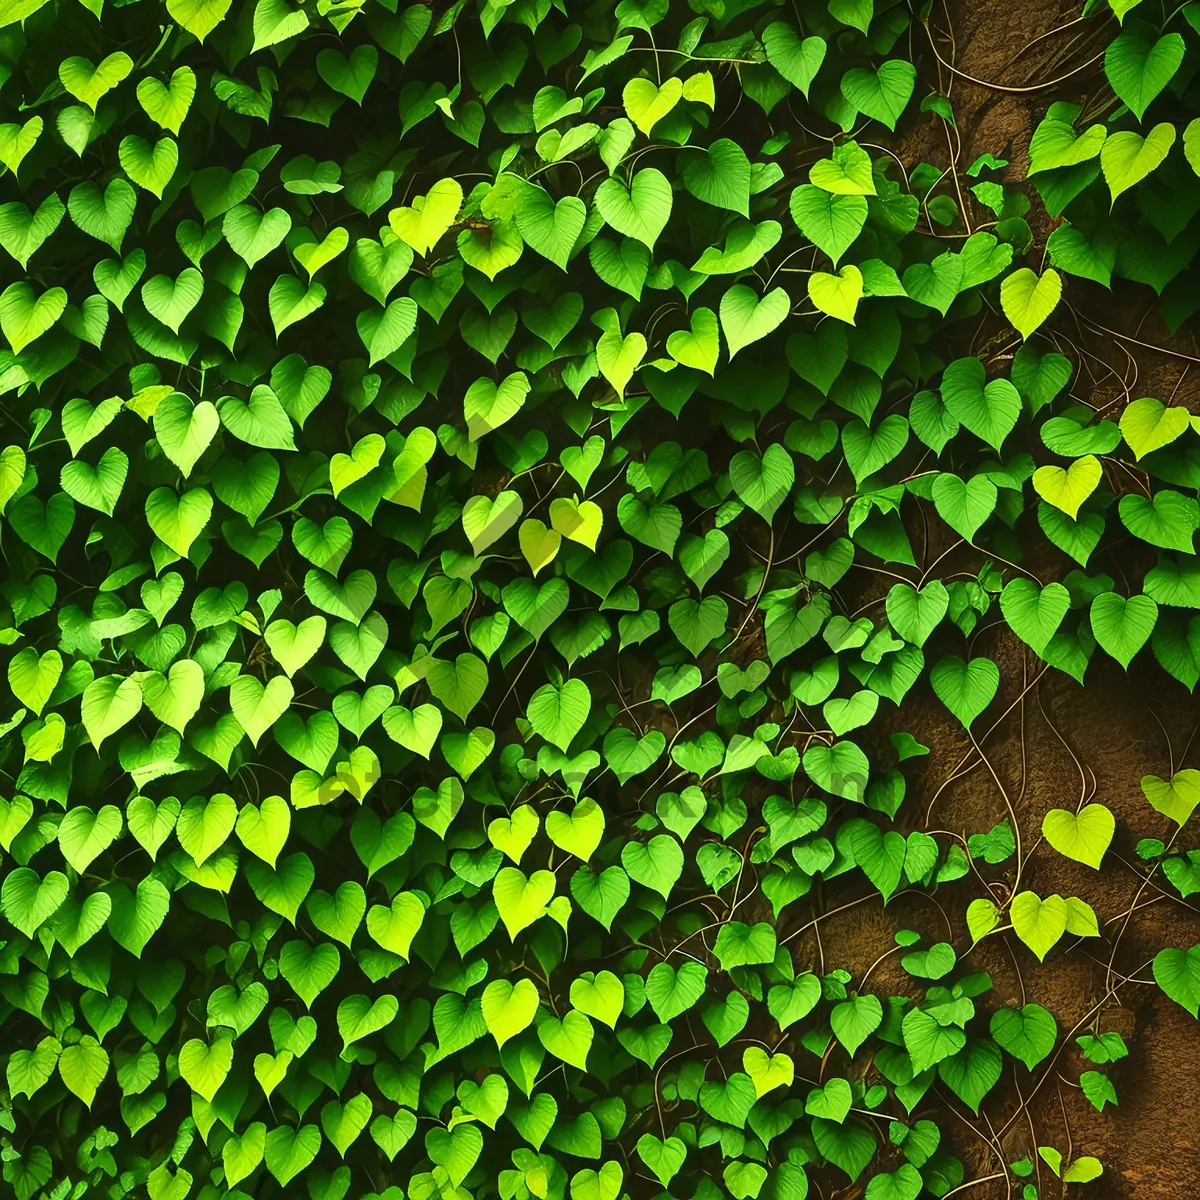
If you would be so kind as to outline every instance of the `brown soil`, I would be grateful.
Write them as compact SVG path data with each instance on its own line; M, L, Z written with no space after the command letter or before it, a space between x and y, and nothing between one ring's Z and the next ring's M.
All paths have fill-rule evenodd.
M991 1174L1045 1145L1102 1159L1106 1174L1095 1183L1065 1190L1099 1200L1189 1200L1200 1195L1200 1026L1151 982L1149 960L1164 945L1187 947L1200 940L1200 909L1160 890L1160 873L1149 883L1134 850L1140 838L1170 838L1174 825L1151 809L1138 786L1141 777L1200 765L1197 701L1151 662L1126 676L1114 662L1097 653L1083 687L1054 670L1016 701L1041 665L992 613L976 634L970 651L995 658L1002 670L1001 695L976 733L1013 702L1016 706L983 741L984 751L1014 806L1025 851L1039 841L1042 818L1051 807L1075 808L1082 795L1106 804L1117 818L1117 833L1101 873L1069 861L1042 843L1029 858L1020 886L1084 898L1099 915L1102 937L1056 948L1042 965L1010 934L984 942L968 961L991 974L996 988L979 1002L987 1009L1025 997L1052 1010L1061 1031L1055 1055L1032 1074L1010 1065L977 1119L947 1093L926 1095L924 1105L968 1162L968 1179ZM1116 31L1111 22L1074 23L1080 8L1073 0L936 0L929 23L936 51L963 76L938 63L924 29L914 29L914 52L924 56L925 78L953 98L961 146L939 119L924 119L908 138L902 155L909 166L923 160L944 169L954 157L961 173L983 151L1010 159L1007 180L1024 179L1029 137L1051 100L1071 99L1095 119L1113 105L1098 58ZM1171 336L1157 319L1150 290L1119 283L1119 301L1099 287L1067 280L1068 313L1057 329L1067 352L1085 365L1072 390L1095 404L1120 406L1137 395L1171 396L1200 412L1200 359L1194 329ZM981 889L967 880L928 896L900 896L884 911L867 904L831 917L796 943L800 956L844 967L860 980L901 926L968 948L965 903ZM927 690L905 703L903 725L933 751L908 770L909 794L897 822L923 827L926 808L971 743ZM977 757L973 769L940 792L929 826L966 835L987 830L1007 815L1006 800ZM1120 1105L1098 1114L1079 1090L1078 1077L1088 1067L1069 1032L1119 1031L1128 1041L1130 1056L1109 1071ZM872 971L871 990L912 987L894 954ZM1050 223L1033 195L1031 266L1039 267ZM1020 1191L1002 1179L962 1189L974 1200L1015 1197ZM826 912L858 895L848 883L820 898ZM1039 1163L1040 1196L1058 1197L1063 1186ZM983 871L988 881L1012 883L1013 860ZM1071 564L1031 564L1044 580L1061 576ZM1121 564L1109 556L1090 567L1119 576ZM1087 327L1088 319L1125 336L1124 341Z

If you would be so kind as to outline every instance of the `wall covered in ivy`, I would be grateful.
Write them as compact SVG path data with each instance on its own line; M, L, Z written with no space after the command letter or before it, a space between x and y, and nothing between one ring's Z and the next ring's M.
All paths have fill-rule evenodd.
M1063 1084L1104 1115L1149 1049L1112 1015L1129 1004L1200 1007L1200 854L1189 820L1200 799L1193 731L1200 666L1200 420L1186 387L1200 239L1200 5L1118 0L1078 14L1098 84L1082 103L1048 72L1028 141L966 156L944 14L885 0L455 0L0 0L0 787L0 1156L6 1193L20 1200L470 1200L767 1200L1127 1194L1102 1138L1072 1139ZM1166 744L1119 805L1050 717L1100 693L1119 696L1112 738L1159 702ZM1047 788L1027 788L1026 717L1037 709L1078 767ZM1183 372L1170 390L1103 366L1100 348L1166 353ZM1082 1020L1041 972L1071 962L1098 967ZM1126 929L1150 902L1151 953L1129 962ZM826 919L852 910L872 939L822 937ZM938 809L964 778L974 800L969 818ZM1137 892L1123 911L1102 885L1119 873Z

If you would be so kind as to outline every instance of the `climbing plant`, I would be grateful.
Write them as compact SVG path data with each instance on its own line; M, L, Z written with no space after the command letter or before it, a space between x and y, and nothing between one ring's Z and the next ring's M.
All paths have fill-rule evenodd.
M1049 260L1059 270L1109 288L1114 277L1152 287L1168 327L1177 329L1200 308L1192 262L1200 245L1200 198L1194 183L1200 166L1200 126L1194 92L1200 10L1193 3L1176 7L1118 0L1108 15L1116 27L1102 58L1108 87L1085 114L1082 106L1061 101L1051 104L1030 141L1030 177L1049 214L1060 220L1046 243Z
M919 75L923 14L885 0L400 3L390 0L0 0L0 551L0 639L10 698L0 716L0 1138L5 1184L19 1200L308 1196L315 1200L619 1200L623 1195L795 1200L860 1181L869 1200L915 1200L1001 1179L1028 1196L1102 1175L1104 1148L1048 1139L1012 1162L976 1122L1015 1078L1022 1117L1067 1045L1087 1056L1083 1091L1099 1110L1118 1099L1111 1068L1130 1048L1097 1018L1124 975L1074 1029L1033 996L1001 996L971 953L1000 940L1028 966L1103 935L1089 896L1035 892L1025 871L1036 854L1103 868L1117 821L1089 790L1049 811L1034 847L983 743L1048 671L1082 683L1094 658L1145 659L1183 702L1200 682L1199 420L1166 395L1096 412L1060 332L1076 278L1160 283L1167 315L1191 315L1177 241L1200 229L1195 126L1133 130L1184 61L1182 33L1146 33L1139 4L1109 50L1114 130L1056 102L1034 135L1029 189L993 154L947 170L900 155L897 129L954 120L953 103ZM985 765L997 820L961 834L937 828L934 796L908 796L911 772L931 751L909 730L918 703L949 713L968 761ZM1184 898L1200 889L1200 861L1176 842L1200 798L1200 771L1147 777L1139 854ZM846 970L818 927L832 910L881 904L908 985L894 994ZM1194 1016L1200 1006L1200 948L1165 947L1152 976ZM933 898L919 931L891 920L899 894ZM1001 678L998 637L1018 641L1025 678ZM1063 222L1035 246L1030 197Z

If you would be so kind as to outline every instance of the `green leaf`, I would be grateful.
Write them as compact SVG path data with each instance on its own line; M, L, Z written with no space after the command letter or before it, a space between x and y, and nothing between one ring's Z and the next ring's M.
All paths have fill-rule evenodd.
M949 606L949 595L945 586L941 581L934 579L919 591L904 583L895 584L888 593L886 601L886 611L889 622L899 636L921 647L945 617Z
M150 118L156 124L178 136L196 93L196 75L190 66L179 66L166 84L148 75L139 81L136 91L138 103Z
M10 660L7 671L8 683L13 694L18 701L39 716L62 677L63 665L61 654L52 650L40 655L31 645L20 651Z
M852 265L846 265L835 275L816 271L809 276L808 285L809 298L818 310L847 323L853 325L858 304L863 294L863 277L858 268Z
M299 852L286 857L276 868L267 863L251 860L246 865L247 880L259 901L267 908L283 917L294 925L301 905L311 889L315 874L311 859L305 854Z
M520 494L514 491L505 490L498 493L494 499L480 495L472 496L464 506L461 520L473 552L478 555L504 535L519 520L523 507Z
M1200 524L1200 509L1194 501L1174 491L1166 490L1155 494L1150 498L1131 494L1122 497L1118 509L1122 522L1129 531L1141 540L1150 544L1191 554L1196 531Z
M61 287L50 288L38 295L28 283L16 282L9 285L0 295L0 330L9 343L14 354L20 354L24 349L47 333L59 320L66 308L67 294Z
M270 449L295 450L291 421L275 393L264 384L253 389L249 398L244 402L232 397L223 398L217 406L221 422L233 436L250 445Z
M739 284L728 289L723 295L720 306L720 321L731 359L745 347L767 336L783 322L790 310L790 300L784 289L776 287L760 299L750 287Z
M368 353L370 367L396 353L412 335L415 329L418 313L416 303L409 297L403 297L390 302L381 313L370 310L359 314L356 324L362 342Z
M228 1138L222 1148L222 1160L228 1185L232 1186L251 1175L263 1160L266 1144L266 1128L264 1122L254 1122L246 1128L241 1135Z
M194 405L181 393L173 392L162 400L156 408L153 420L155 437L164 453L187 479L220 427L220 418L216 408L210 401L201 401Z
M933 479L932 496L938 513L966 542L973 542L978 531L995 510L998 494L995 484L985 475L977 475L965 482L951 473L941 472Z
M895 892L901 881L906 851L905 840L901 834L889 830L885 833L869 821L854 818L839 829L837 837L837 847L860 867L871 882L879 890L886 900Z
M285 0L258 0L254 11L253 24L254 40L252 52L277 44L304 32L310 22L306 13L289 9Z
M547 913L548 907L555 893L556 881L553 872L540 869L528 877L515 867L504 867L497 874L493 882L493 901L511 939L515 941L517 935Z
M233 1042L227 1037L208 1044L197 1038L191 1039L180 1048L178 1063L180 1075L194 1092L211 1102L230 1072L233 1062Z
M939 255L929 264L916 263L905 269L903 277L903 289L912 299L936 309L945 315L963 287L964 259L960 256L946 252Z
M1101 166L1114 203L1119 195L1145 178L1165 160L1175 141L1176 133L1174 126L1164 122L1155 126L1145 138L1132 131L1116 132L1107 139L1101 152Z
M1077 814L1061 809L1051 809L1043 819L1042 832L1049 844L1064 855L1099 870L1104 854L1111 843L1115 828L1115 821L1111 812L1103 805L1094 803L1084 806Z
M690 599L677 601L669 610L668 621L671 631L695 659L716 639L726 632L729 606L719 597L711 596L699 601Z
M521 979L514 984L500 979L489 982L482 995L482 1014L487 1030L495 1039L498 1046L502 1046L532 1024L539 1008L539 1000L536 988L530 979Z
M60 1041L52 1036L46 1036L39 1041L35 1049L30 1050L20 1049L11 1052L6 1070L6 1078L10 1092L15 1097L22 1094L31 1097L49 1081L56 1067L63 1048Z
M320 283L310 283L307 288L297 277L290 275L280 275L269 292L268 308L274 330L277 338L288 328L320 309L326 299L326 289ZM394 320L385 327L384 345L389 334L404 326ZM377 323L363 323L371 336L384 324L380 319Z
M1075 520L1083 503L1093 494L1102 477L1102 467L1095 455L1085 455L1064 468L1048 465L1037 468L1033 476L1034 489L1042 499Z
M1046 647L1057 632L1070 606L1070 593L1060 582L1052 582L1041 588L1032 580L1025 578L1015 578L1006 585L1000 597L1001 611L1012 630L1038 654L1044 657Z
M572 983L570 989L570 1003L582 1013L602 1022L614 1029L624 1007L625 989L619 978L610 971L604 970L597 973L585 972Z
M876 1152L876 1141L871 1131L857 1122L847 1122L840 1125L821 1118L812 1118L812 1131L815 1144L823 1157L846 1173L853 1180L857 1180Z
M675 76L669 78L660 86L645 78L630 79L625 85L622 96L625 111L631 121L643 134L648 136L657 122L669 114L679 102L683 95L683 80Z
M645 337L640 333L631 333L623 337L618 330L612 329L601 336L596 346L596 363L601 375L609 382L620 399L624 398L625 392L644 356L647 348Z
M426 677L431 692L436 700L464 721L481 698L486 688L488 677L486 664L474 654L462 653L452 662L439 660L430 667Z
M143 704L142 690L136 679L111 675L94 680L84 691L81 708L82 724L97 752L105 739L116 733L137 715Z
M1200 116L1189 122L1184 132L1183 145L1185 157L1195 173L1200 176Z
M1092 1156L1082 1156L1072 1162L1062 1176L1064 1184L1074 1182L1087 1183L1099 1178L1103 1172L1103 1166L1099 1159Z
M876 187L869 155L852 140L842 144L833 146L829 158L819 160L810 168L809 177L812 184L834 194L872 196L876 194Z
M1023 338L1027 338L1044 323L1058 305L1062 291L1062 277L1052 268L1047 268L1040 277L1028 268L1021 268L1005 278L1001 286L1001 303L1005 314Z
M652 968L647 977L645 991L647 999L659 1020L665 1024L694 1007L704 993L708 974L707 969L697 962L686 962L675 968L663 961Z
M230 7L232 0L168 0L167 9L173 19L202 42L224 18Z
M638 1155L664 1188L668 1187L671 1181L682 1168L687 1156L687 1147L681 1139L673 1136L661 1141L651 1133L644 1133L639 1139L636 1145Z
M309 661L324 642L327 625L326 619L321 616L311 616L303 620L298 626L281 618L268 625L264 633L264 639L273 656L289 676L293 676Z
M789 202L789 211L801 233L829 256L835 267L842 256L856 240L864 227L868 213L867 201L862 195L833 193L812 184L798 186L792 193Z
M783 446L775 443L768 446L761 457L749 450L744 450L735 455L730 465L730 480L739 498L769 524L780 507L789 496L795 481L795 470L792 457Z
M109 1055L92 1035L83 1035L78 1042L64 1049L58 1059L58 1071L66 1087L90 1109L100 1085L107 1075L110 1063Z
M44 120L39 116L34 116L20 125L8 124L0 126L0 162L16 175L23 160L36 145L44 129ZM10 23L9 13L4 19L5 26ZM38 7L37 0L28 0Z
M79 503L111 516L120 497L128 474L128 457L116 447L110 447L101 457L95 467L78 460L65 464L59 479L64 491Z
M843 75L840 87L842 96L854 109L882 123L893 131L913 92L916 72L913 64L903 59L892 59L882 63L877 70L859 67L852 68Z
M1030 175L1060 168L1076 166L1085 163L1099 154L1108 132L1102 124L1092 124L1081 135L1076 135L1074 125L1081 111L1079 106L1060 101L1053 103L1033 134L1030 143Z
M1182 827L1200 802L1200 770L1189 768L1175 773L1170 780L1165 781L1156 776L1148 775L1141 780L1141 787L1149 803L1159 812L1168 817Z
M768 923L760 923L750 926L733 920L722 925L715 942L713 952L725 971L742 966L767 964L774 960L776 943L775 930Z
M82 875L99 855L109 848L122 832L124 825L120 810L112 805L106 805L94 812L86 807L72 808L64 817L58 831L58 840L64 858L78 874Z
M805 1102L805 1112L809 1115L841 1124L849 1113L852 1103L852 1096L849 1082L840 1078L833 1078L822 1088L815 1088L808 1093Z
M748 218L751 189L751 164L740 146L730 139L722 138L684 157L682 165L681 178L688 192L704 203L720 209L732 211Z
M235 828L238 838L250 851L273 868L286 842L291 825L291 810L283 799L277 796L268 796L258 805L248 803L239 810Z
M331 48L323 49L316 57L317 70L323 81L335 91L350 98L358 105L362 104L367 91L377 72L379 57L375 46L367 44L354 47L348 57Z
M118 153L121 167L133 182L161 199L177 168L179 157L178 145L171 137L163 137L153 144L135 135L131 135L121 140Z
M315 1125L305 1125L296 1130L288 1125L281 1125L269 1131L266 1137L265 1158L267 1169L282 1187L286 1187L288 1183L308 1167L315 1159L321 1144L321 1133Z
M684 861L683 851L673 838L663 833L652 838L646 843L632 842L626 843L621 852L621 863L630 878L668 898L675 884L683 873Z
M1003 1007L993 1014L990 1025L991 1036L1000 1047L1022 1061L1031 1071L1052 1052L1057 1035L1057 1026L1052 1014L1038 1004L1028 1004L1021 1008Z
M522 237L537 252L564 270L567 268L569 256L583 230L587 217L587 206L577 196L566 196L556 202L545 190L537 187L527 187L520 194L516 207L516 222ZM614 181L608 180L601 188Z
M133 220L136 203L136 195L133 188L123 179L115 178L102 191L95 183L85 182L73 188L68 199L68 211L72 220L84 233L106 243L119 253L124 236ZM139 277L145 265L145 253L135 249L125 261L132 265L140 262ZM127 295L131 284L124 290Z
M1147 595L1137 595L1127 599L1114 592L1106 592L1095 597L1090 608L1090 624L1098 644L1127 669L1133 658L1149 639L1158 617L1158 605Z
M629 879L624 869L614 865L596 874L587 867L580 867L571 878L571 893L581 909L607 929L611 928L612 922L628 900L630 893Z
M9 505L7 515L8 521L15 533L32 549L54 562L70 534L74 524L75 508L73 501L64 494L54 494L44 504L30 491Z
M199 710L204 696L204 682L203 669L194 661L180 658L164 673L149 670L141 678L141 691L146 707L164 724L182 733Z
M1130 21L1105 52L1105 72L1114 91L1140 121L1150 104L1173 78L1183 59L1185 47L1183 36L1174 32L1157 37L1153 26L1141 21Z
M237 817L237 805L228 794L216 793L207 799L198 795L187 802L180 813L176 829L176 833L181 847L192 859L196 866L200 866L219 849L233 831Z
M68 896L69 886L66 876L59 871L49 871L44 878L28 867L18 867L8 873L0 889L0 910L11 924L28 938L32 939L36 931L59 910Z
M1158 952L1153 961L1153 971L1155 980L1166 995L1180 1005L1194 1017L1200 1016L1200 944L1186 951L1168 947Z
M590 1021L583 1013L569 1009L560 1020L544 1012L537 1024L538 1039L546 1049L558 1059L583 1071L587 1071L587 1059L594 1037L594 1031Z
M570 743L586 722L591 706L591 696L586 684L573 678L564 682L561 687L547 683L534 694L527 707L527 717L534 731L564 752L568 750Z
M956 656L948 656L938 661L931 672L931 682L937 696L967 730L995 698L999 683L999 670L991 659L979 657L966 662Z
M366 1127L373 1113L373 1104L369 1096L360 1092L344 1103L329 1100L321 1109L321 1126L330 1142L343 1158Z
M833 795L861 803L865 800L870 769L867 757L854 742L842 740L830 746L815 745L806 750L802 758L804 770L811 780L819 787Z
M951 363L942 374L941 395L948 413L978 437L999 451L1021 415L1021 396L1011 382L1001 379L986 380L985 368L977 358L963 358Z
M938 1064L938 1071L941 1078L976 1114L984 1098L999 1080L1002 1070L1002 1052L989 1040L970 1038L962 1051Z
M719 341L717 317L709 308L698 308L690 315L690 330L677 330L669 335L667 341L667 353L682 365L704 371L714 376L719 354ZM585 480L580 486L586 486Z
M474 442L514 417L524 404L530 388L529 380L524 372L518 371L507 376L498 386L487 379L479 379L468 388L464 400L464 417L467 422L470 439Z
M809 89L825 58L826 44L822 38L813 36L802 38L791 24L776 20L767 27L761 37L768 61L786 81L799 89L807 98Z
M337 1026L344 1048L390 1025L398 1013L398 1001L394 995L384 995L372 1000L364 995L357 994L346 997L339 1003L337 1011Z
M882 1006L877 996L867 994L855 996L834 1006L830 1013L830 1025L835 1036L852 1057L870 1035L881 1025L883 1013Z
M840 736L866 725L874 718L878 708L879 697L877 693L864 689L848 699L836 698L827 701L821 711L834 735Z
M1041 962L1066 931L1068 926L1068 904L1061 896L1053 895L1043 899L1031 891L1027 890L1017 894L1012 900L1010 914L1014 932L1034 953Z
M98 103L107 93L128 77L134 66L133 60L122 50L108 55L96 67L86 58L76 56L63 59L58 65L58 75L66 91L82 103L95 110Z
M903 451L908 439L909 427L907 420L899 414L891 414L882 420L877 428L872 430L860 420L854 419L842 428L842 443L847 459L856 480L861 482L883 468Z
M785 1053L770 1054L755 1045L743 1051L743 1068L754 1084L756 1096L760 1098L779 1087L790 1087L794 1081L795 1069L793 1060ZM849 1088L846 1084L846 1108L849 1109ZM846 1082L841 1080L831 1080L829 1086Z
M367 931L374 941L384 949L404 959L410 958L410 947L424 920L426 908L420 897L412 892L399 892L393 897L390 905L377 904L372 906L366 916Z
M603 812L593 799L585 797L577 803L571 813L555 812L548 813L546 817L546 833L553 843L568 854L572 854L586 862L590 859L603 838L605 823Z
M493 846L509 857L518 865L524 853L532 842L540 827L540 820L535 811L528 805L522 805L513 811L511 817L493 819L488 826L488 837Z
M58 226L66 210L54 192L37 206L33 213L23 204L14 202L0 206L0 244L23 268L27 267L29 259L46 241Z
M915 1071L922 1072L959 1052L966 1045L966 1036L959 1028L941 1026L934 1017L920 1009L912 1009L905 1015L901 1029L905 1046Z
M1122 435L1138 459L1175 441L1189 428L1190 422L1187 410L1179 407L1167 407L1151 396L1128 403L1121 416L1120 427Z
M866 1194L869 1200L916 1200L924 1186L921 1176L916 1167L909 1163L903 1163L895 1172L876 1175L868 1186Z

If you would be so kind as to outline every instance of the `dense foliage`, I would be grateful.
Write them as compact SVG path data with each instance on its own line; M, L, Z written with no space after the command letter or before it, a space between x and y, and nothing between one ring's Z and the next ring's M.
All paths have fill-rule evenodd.
M0 549L0 639L11 701L0 714L0 978L2 1175L17 1200L90 1196L604 1200L644 1196L792 1200L862 1179L868 1200L945 1196L968 1181L958 1127L914 1115L933 1085L971 1115L1015 1072L1038 1088L1067 1043L1089 1058L1083 1090L1099 1109L1117 1098L1104 1067L1128 1053L1120 1034L1060 1024L1036 998L999 997L969 954L982 939L1015 937L1039 960L1101 935L1089 898L1021 887L1030 855L1061 855L1099 870L1115 833L1113 813L1091 797L1050 812L1032 848L994 771L998 821L964 839L931 826L926 798L906 800L906 764L930 751L905 729L907 707L932 691L976 753L1023 682L1000 679L995 639L1011 629L1030 668L1084 678L1094 657L1148 658L1182 701L1200 681L1200 420L1163 395L1096 412L1056 325L1073 279L1153 285L1176 326L1200 303L1190 262L1200 244L1200 122L1188 123L1200 9L1113 0L1112 119L1080 127L1078 107L1054 102L1033 137L1029 190L994 156L946 169L896 158L898 123L955 123L952 104L917 78L924 15L882 0L777 5L736 0L511 0L401 5L392 0L1 0L0 5ZM812 939L816 899L840 876L864 902L961 881L951 940L895 931L909 989L882 996ZM1183 897L1200 890L1200 855L1175 845L1200 796L1200 771L1148 778L1140 854ZM1099 1176L1104 1147L1047 1147L992 1172L1033 1197L1044 1168L1069 1183ZM1194 1015L1200 1005L1200 948L1168 947L1154 961L1158 984ZM1035 246L1029 197L1062 221Z

